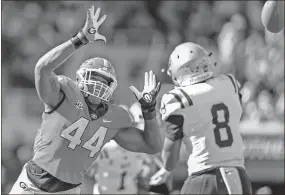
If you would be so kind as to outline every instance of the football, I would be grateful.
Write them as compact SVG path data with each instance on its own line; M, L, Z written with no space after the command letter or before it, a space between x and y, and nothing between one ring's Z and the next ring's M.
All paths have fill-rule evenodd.
M284 1L280 0L268 0L264 5L264 6L262 10L261 17L262 22L265 28L272 33L277 33L281 32L284 28Z

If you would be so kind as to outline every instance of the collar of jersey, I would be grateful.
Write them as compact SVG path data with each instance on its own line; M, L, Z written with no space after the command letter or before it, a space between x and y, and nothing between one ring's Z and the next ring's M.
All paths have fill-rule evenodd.
M101 103L95 111L91 110L87 105L89 113L91 120L96 120L100 118L106 114L109 108L108 104L102 103ZM96 119L92 119L91 114L95 114L97 117Z
M180 86L183 86L181 87L185 86L195 84L206 80L212 77L213 77L213 72L206 72L208 73L203 73L196 76L185 79L184 80L181 84Z

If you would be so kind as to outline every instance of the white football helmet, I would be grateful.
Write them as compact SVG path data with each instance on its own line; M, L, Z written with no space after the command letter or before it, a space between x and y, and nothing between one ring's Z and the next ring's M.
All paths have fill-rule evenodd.
M113 93L117 86L117 81L116 77L115 70L109 61L103 58L97 57L93 58L85 61L79 68L76 73L76 82L79 88L84 94L86 96L91 95L96 97L106 102L109 102L110 98L111 98ZM101 81L97 81L90 78L93 74L94 75L102 77L108 81L108 84L102 83Z
M175 86L183 86L195 84L213 77L213 66L210 59L209 55L205 49L199 45L191 42L187 42L177 46L171 54L169 59L169 63L167 73L172 79Z

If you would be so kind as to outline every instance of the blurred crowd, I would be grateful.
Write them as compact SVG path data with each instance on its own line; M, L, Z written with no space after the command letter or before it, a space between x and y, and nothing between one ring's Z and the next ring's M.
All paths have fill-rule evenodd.
M100 32L107 37L107 46L122 49L130 47L142 47L151 48L154 44L162 45L163 53L157 65L153 64L157 69L166 68L168 61L168 57L174 46L183 42L191 41L201 45L211 52L213 63L217 63L220 73L233 73L241 84L241 88L244 111L242 120L257 124L264 122L273 121L284 124L284 32L273 34L265 31L260 18L260 14L265 1L149 1L29 1L2 1L2 97L7 104L3 104L2 115L3 126L2 140L7 141L2 144L2 192L7 193L16 179L23 165L32 155L32 143L34 137L25 142L19 138L20 132L26 130L20 126L11 127L12 119L18 113L24 123L31 123L34 119L36 124L28 127L35 130L40 122L40 112L43 107L33 105L36 95L34 87L34 67L38 59L46 52L74 35L84 24L86 10L92 5L102 7L102 12L109 15ZM18 111L19 107L13 100L13 96L22 97L29 107L22 112ZM136 71L144 71L143 67L134 71L130 67L127 71L128 77L136 80ZM65 66L58 69L56 73L63 73L67 71ZM134 59L131 63L145 65L143 61ZM130 81L120 77L120 82L127 85ZM161 79L166 83L170 82L166 76L162 74ZM37 113L31 116L36 119L28 118L30 112ZM21 89L20 91L12 93L13 89ZM20 107L25 106L20 103Z

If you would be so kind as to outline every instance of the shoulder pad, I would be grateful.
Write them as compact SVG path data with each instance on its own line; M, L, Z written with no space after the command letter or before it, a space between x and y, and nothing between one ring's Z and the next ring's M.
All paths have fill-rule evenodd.
M58 78L58 80L61 85L74 87L75 86L76 86L75 82L71 79L68 77L61 75L57 76Z
M58 80L60 84L61 89L63 90L67 97L73 99L75 98L76 100L78 99L82 99L80 98L82 94L81 92L74 81L68 77L60 75L56 77L58 77Z
M110 111L110 115L108 116L108 120L109 120L113 121L115 126L119 128L127 128L131 126L132 125L130 116L128 112L123 108L120 106L114 104L110 104L109 107Z
M188 107L193 105L193 103L189 94L182 88L176 88L163 95L161 102L160 112L162 116L162 120L165 120L169 116L180 109Z
M235 94L236 93L240 91L240 84L235 78L232 74L226 74L225 77L226 75L231 82L235 90Z

